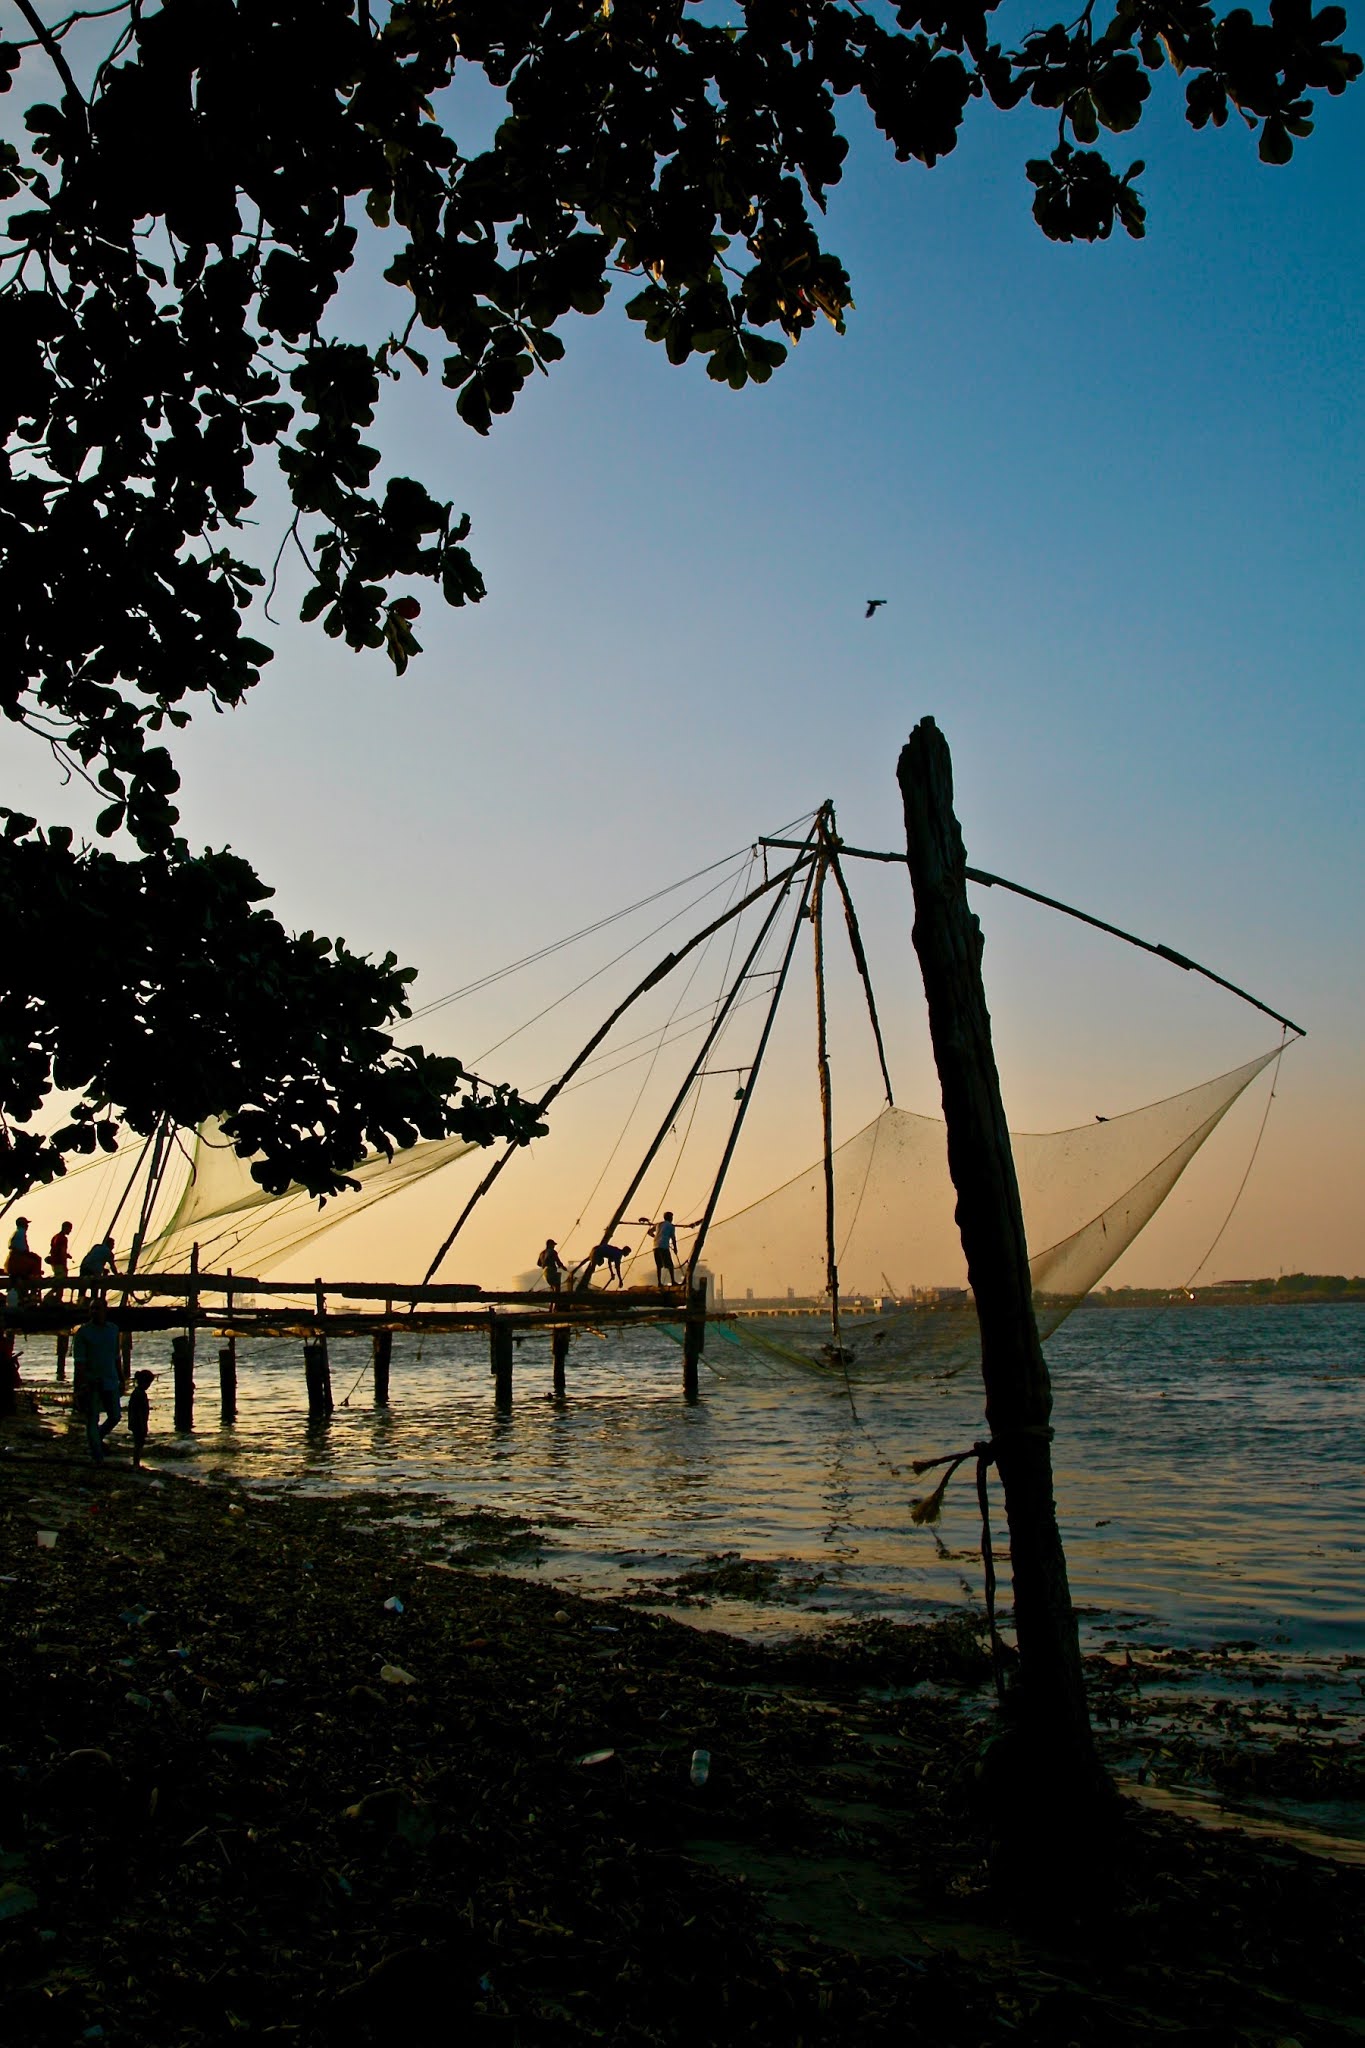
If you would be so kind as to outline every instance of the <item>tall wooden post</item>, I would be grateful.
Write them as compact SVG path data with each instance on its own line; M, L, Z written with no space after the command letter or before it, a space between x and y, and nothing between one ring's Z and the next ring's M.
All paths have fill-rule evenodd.
M184 1333L172 1337L172 1358L174 1401L174 1427L177 1432L192 1433L194 1424L194 1351L191 1338Z
M237 1412L236 1337L230 1336L227 1341L219 1350L220 1420L225 1427L235 1423Z
M511 1324L490 1313L490 1372L494 1379L495 1405L499 1408L511 1408L513 1392L514 1337Z
M67 1368L70 1340L69 1332L63 1331L57 1334L56 1345L56 1380L63 1383L67 1377Z
M392 1330L382 1329L375 1332L372 1341L374 1405L386 1408L389 1404L390 1372L393 1337Z
M698 1366L705 1345L706 1303L706 1282L702 1280L694 1283L689 1290L684 1326L683 1359L683 1386L685 1399L693 1402L699 1398Z
M324 1336L311 1343L305 1342L304 1349L305 1379L310 1420L327 1419L333 1412L333 1401L327 1343Z
M1053 1497L1050 1382L1033 1312L1031 1277L1018 1186L994 1056L981 971L983 937L966 895L965 851L953 804L950 749L932 719L925 717L915 729L898 762L915 907L913 941L920 961L946 1122L950 1171L957 1194L957 1217L980 1327L986 1414L1009 1523L1019 1674L1016 1703L1027 1750L1007 1794L1034 1814L1045 1804L1055 1819L1095 1810L1107 1786L1092 1740L1075 1619Z
M232 1327L235 1305L232 1270L228 1268L226 1275L226 1319L228 1327L227 1342L219 1349L220 1421L224 1427L235 1423L237 1412L236 1337Z
M572 1333L569 1325L560 1325L552 1330L553 1395L557 1401L566 1398L566 1367Z

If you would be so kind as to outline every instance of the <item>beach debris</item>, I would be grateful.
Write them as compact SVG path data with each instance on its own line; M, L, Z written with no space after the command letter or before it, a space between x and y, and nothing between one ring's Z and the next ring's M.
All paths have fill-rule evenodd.
M247 1724L220 1724L209 1730L206 1740L216 1746L252 1750L259 1747L272 1739L272 1731L265 1727Z
M40 1528L36 1530L37 1547L41 1549L52 1549L56 1547L59 1533L55 1530Z
M689 1774L689 1781L694 1788L700 1789L706 1785L710 1774L711 1758L709 1750L697 1747L692 1753Z
M394 1595L385 1599L383 1606L384 1610L390 1612L401 1615L405 1610L405 1604L399 1596Z
M556 1610L552 1617L553 1622L557 1624L566 1624L570 1622L571 1616L567 1610L561 1608Z
M0 1922L16 1918L36 1909L38 1904L37 1896L27 1886L11 1882L0 1884Z
M141 1603L137 1603L133 1606L120 1612L119 1619L129 1626L143 1626L154 1612Z
M397 1665L387 1662L382 1664L378 1675L381 1681L389 1685L402 1686L410 1686L419 1683L416 1677Z
M616 1755L615 1748L603 1748L582 1754L572 1759L576 1768L592 1768L612 1760Z

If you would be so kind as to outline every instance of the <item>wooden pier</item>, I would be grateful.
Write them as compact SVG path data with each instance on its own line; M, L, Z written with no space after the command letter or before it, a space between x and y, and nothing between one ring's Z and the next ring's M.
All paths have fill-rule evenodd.
M3 1327L18 1334L53 1334L57 1341L57 1378L65 1380L72 1335L87 1321L98 1298L122 1334L125 1378L132 1372L134 1340L169 1332L176 1429L193 1429L199 1335L212 1334L218 1341L219 1413L224 1425L235 1421L237 1407L237 1341L249 1336L299 1340L310 1415L321 1418L333 1412L329 1339L371 1337L374 1401L388 1406L394 1334L487 1333L495 1404L511 1405L516 1346L530 1335L548 1339L553 1398L567 1398L569 1352L576 1332L680 1324L683 1330L682 1389L686 1399L696 1400L708 1312L705 1288L570 1289L558 1293L488 1290L461 1282L403 1286L387 1282L279 1281L234 1274L201 1272L193 1266L188 1274L149 1273L46 1285L38 1298L4 1312Z

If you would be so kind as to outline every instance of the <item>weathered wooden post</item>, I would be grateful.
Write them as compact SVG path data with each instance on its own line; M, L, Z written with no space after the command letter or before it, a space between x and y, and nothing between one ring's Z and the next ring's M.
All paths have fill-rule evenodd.
M553 1396L557 1401L566 1398L566 1366L571 1340L571 1328L567 1325L558 1325L552 1331Z
M683 1362L683 1389L686 1400L694 1401L699 1398L698 1365L704 1349L707 1299L706 1281L702 1280L694 1283L689 1291L684 1323Z
M965 852L953 802L950 750L932 719L924 718L914 730L898 764L915 907L913 938L924 980L932 1042L941 1084L957 1219L979 1320L987 1422L1009 1523L1019 1675L1015 1701L1026 1750L1003 1793L1037 1819L1045 1806L1052 1822L1095 1814L1109 1787L1094 1750L1073 1608L1053 1497L1050 1382L1033 1312L1031 1275L1015 1169L999 1084L981 972L983 937L966 895Z
M235 1423L237 1413L237 1385L235 1337L230 1336L227 1341L219 1350L220 1420L225 1427Z
M67 1368L70 1340L69 1332L63 1331L58 1333L56 1340L56 1380L63 1383L67 1377Z
M514 1350L514 1338L511 1324L490 1312L489 1324L490 1334L490 1372L494 1379L495 1407L508 1408L512 1405Z
M389 1405L390 1372L393 1337L392 1330L382 1329L375 1332L372 1340L374 1401L375 1406L385 1407Z
M324 1337L304 1344L304 1366L309 1416L311 1420L329 1418L333 1411L333 1402L327 1344Z
M174 1399L174 1427L177 1432L189 1433L193 1431L195 1382L194 1377L194 1348L191 1338L184 1333L172 1337L172 1360Z
M237 1413L236 1337L232 1327L235 1306L232 1270L228 1269L226 1275L226 1319L228 1327L227 1341L219 1350L220 1422L224 1427L235 1423Z

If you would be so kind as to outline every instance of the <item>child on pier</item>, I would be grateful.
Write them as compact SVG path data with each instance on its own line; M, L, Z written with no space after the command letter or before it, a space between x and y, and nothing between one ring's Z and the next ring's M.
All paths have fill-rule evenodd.
M127 1416L132 1442L132 1463L135 1468L141 1468L143 1452L149 1432L150 1406L148 1389L156 1376L151 1370L141 1369L134 1374L134 1385L128 1399Z

